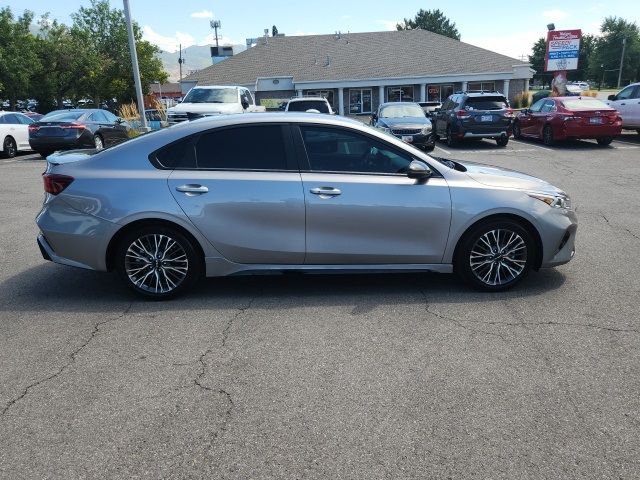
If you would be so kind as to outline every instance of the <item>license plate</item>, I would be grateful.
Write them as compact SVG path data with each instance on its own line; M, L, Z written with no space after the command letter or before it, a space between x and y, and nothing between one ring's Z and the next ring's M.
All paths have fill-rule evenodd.
M601 124L602 122L602 118L600 117L592 117L589 119L589 123L592 124Z
M480 117L480 121L483 122L491 122L493 118L493 116L491 115L483 115Z
M413 141L413 136L402 136L401 138L403 142L412 143Z

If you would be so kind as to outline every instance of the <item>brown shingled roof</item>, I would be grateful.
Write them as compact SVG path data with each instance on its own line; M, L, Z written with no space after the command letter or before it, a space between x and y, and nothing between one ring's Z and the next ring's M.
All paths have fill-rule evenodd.
M258 77L293 76L293 82L345 80L357 80L476 73L512 72L514 65L527 65L524 62L425 30L407 30L343 34L337 35L322 35L270 37L267 42L260 38L259 44L221 62L189 75L183 80L196 81L201 85L226 84L253 84Z

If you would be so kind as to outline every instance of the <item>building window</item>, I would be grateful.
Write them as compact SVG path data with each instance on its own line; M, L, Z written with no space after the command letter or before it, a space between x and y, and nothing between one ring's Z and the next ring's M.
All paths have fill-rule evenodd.
M321 97L326 99L335 111L334 94L334 90L304 90L304 96L317 97Z
M431 101L444 102L449 96L453 94L454 89L452 84L445 84L441 85L429 85L427 88L427 101Z
M349 89L349 114L360 114L371 113L372 109L372 89Z
M402 86L400 87L387 87L387 101L392 102L403 102L401 101L410 102L414 102L414 90L413 86Z
M468 91L482 91L491 92L495 91L495 82L474 82L468 84Z

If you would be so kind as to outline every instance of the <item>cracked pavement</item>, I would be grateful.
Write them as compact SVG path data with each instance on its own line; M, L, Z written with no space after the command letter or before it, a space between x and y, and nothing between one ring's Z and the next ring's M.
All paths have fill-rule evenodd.
M491 142L478 142L436 155L504 166L543 177L570 193L580 218L576 259L566 266L533 274L518 288L500 295L470 291L451 276L408 274L383 275L244 277L205 280L191 295L165 303L141 301L128 292L114 275L72 269L42 261L35 242L36 228L33 220L41 202L43 162L28 154L0 167L0 478L221 478L320 478L640 478L640 320L638 312L640 239L640 136L626 135L607 149L583 141L549 149L535 142L513 142L499 152Z

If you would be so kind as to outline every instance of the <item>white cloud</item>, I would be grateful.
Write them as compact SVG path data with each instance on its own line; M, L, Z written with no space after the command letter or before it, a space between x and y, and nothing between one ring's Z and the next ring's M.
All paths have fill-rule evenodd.
M400 20L377 20L376 23L382 25L383 25L385 30L396 30L396 25L403 22Z
M524 61L528 61L528 57L534 44L539 38L545 36L541 31L524 31L509 34L493 36L471 37L462 37L464 42L520 60L524 55Z
M174 36L168 36L162 35L156 32L149 26L145 25L142 29L144 39L156 45L163 50L171 53L178 51L180 43L183 49L196 43L195 38L189 34L176 31Z
M191 13L190 17L195 18L197 18L212 19L214 16L212 11L206 10L202 10L200 11Z
M565 11L558 9L550 9L552 10L547 10L542 12L542 16L546 19L552 21L559 21L564 19L569 16L569 13Z

